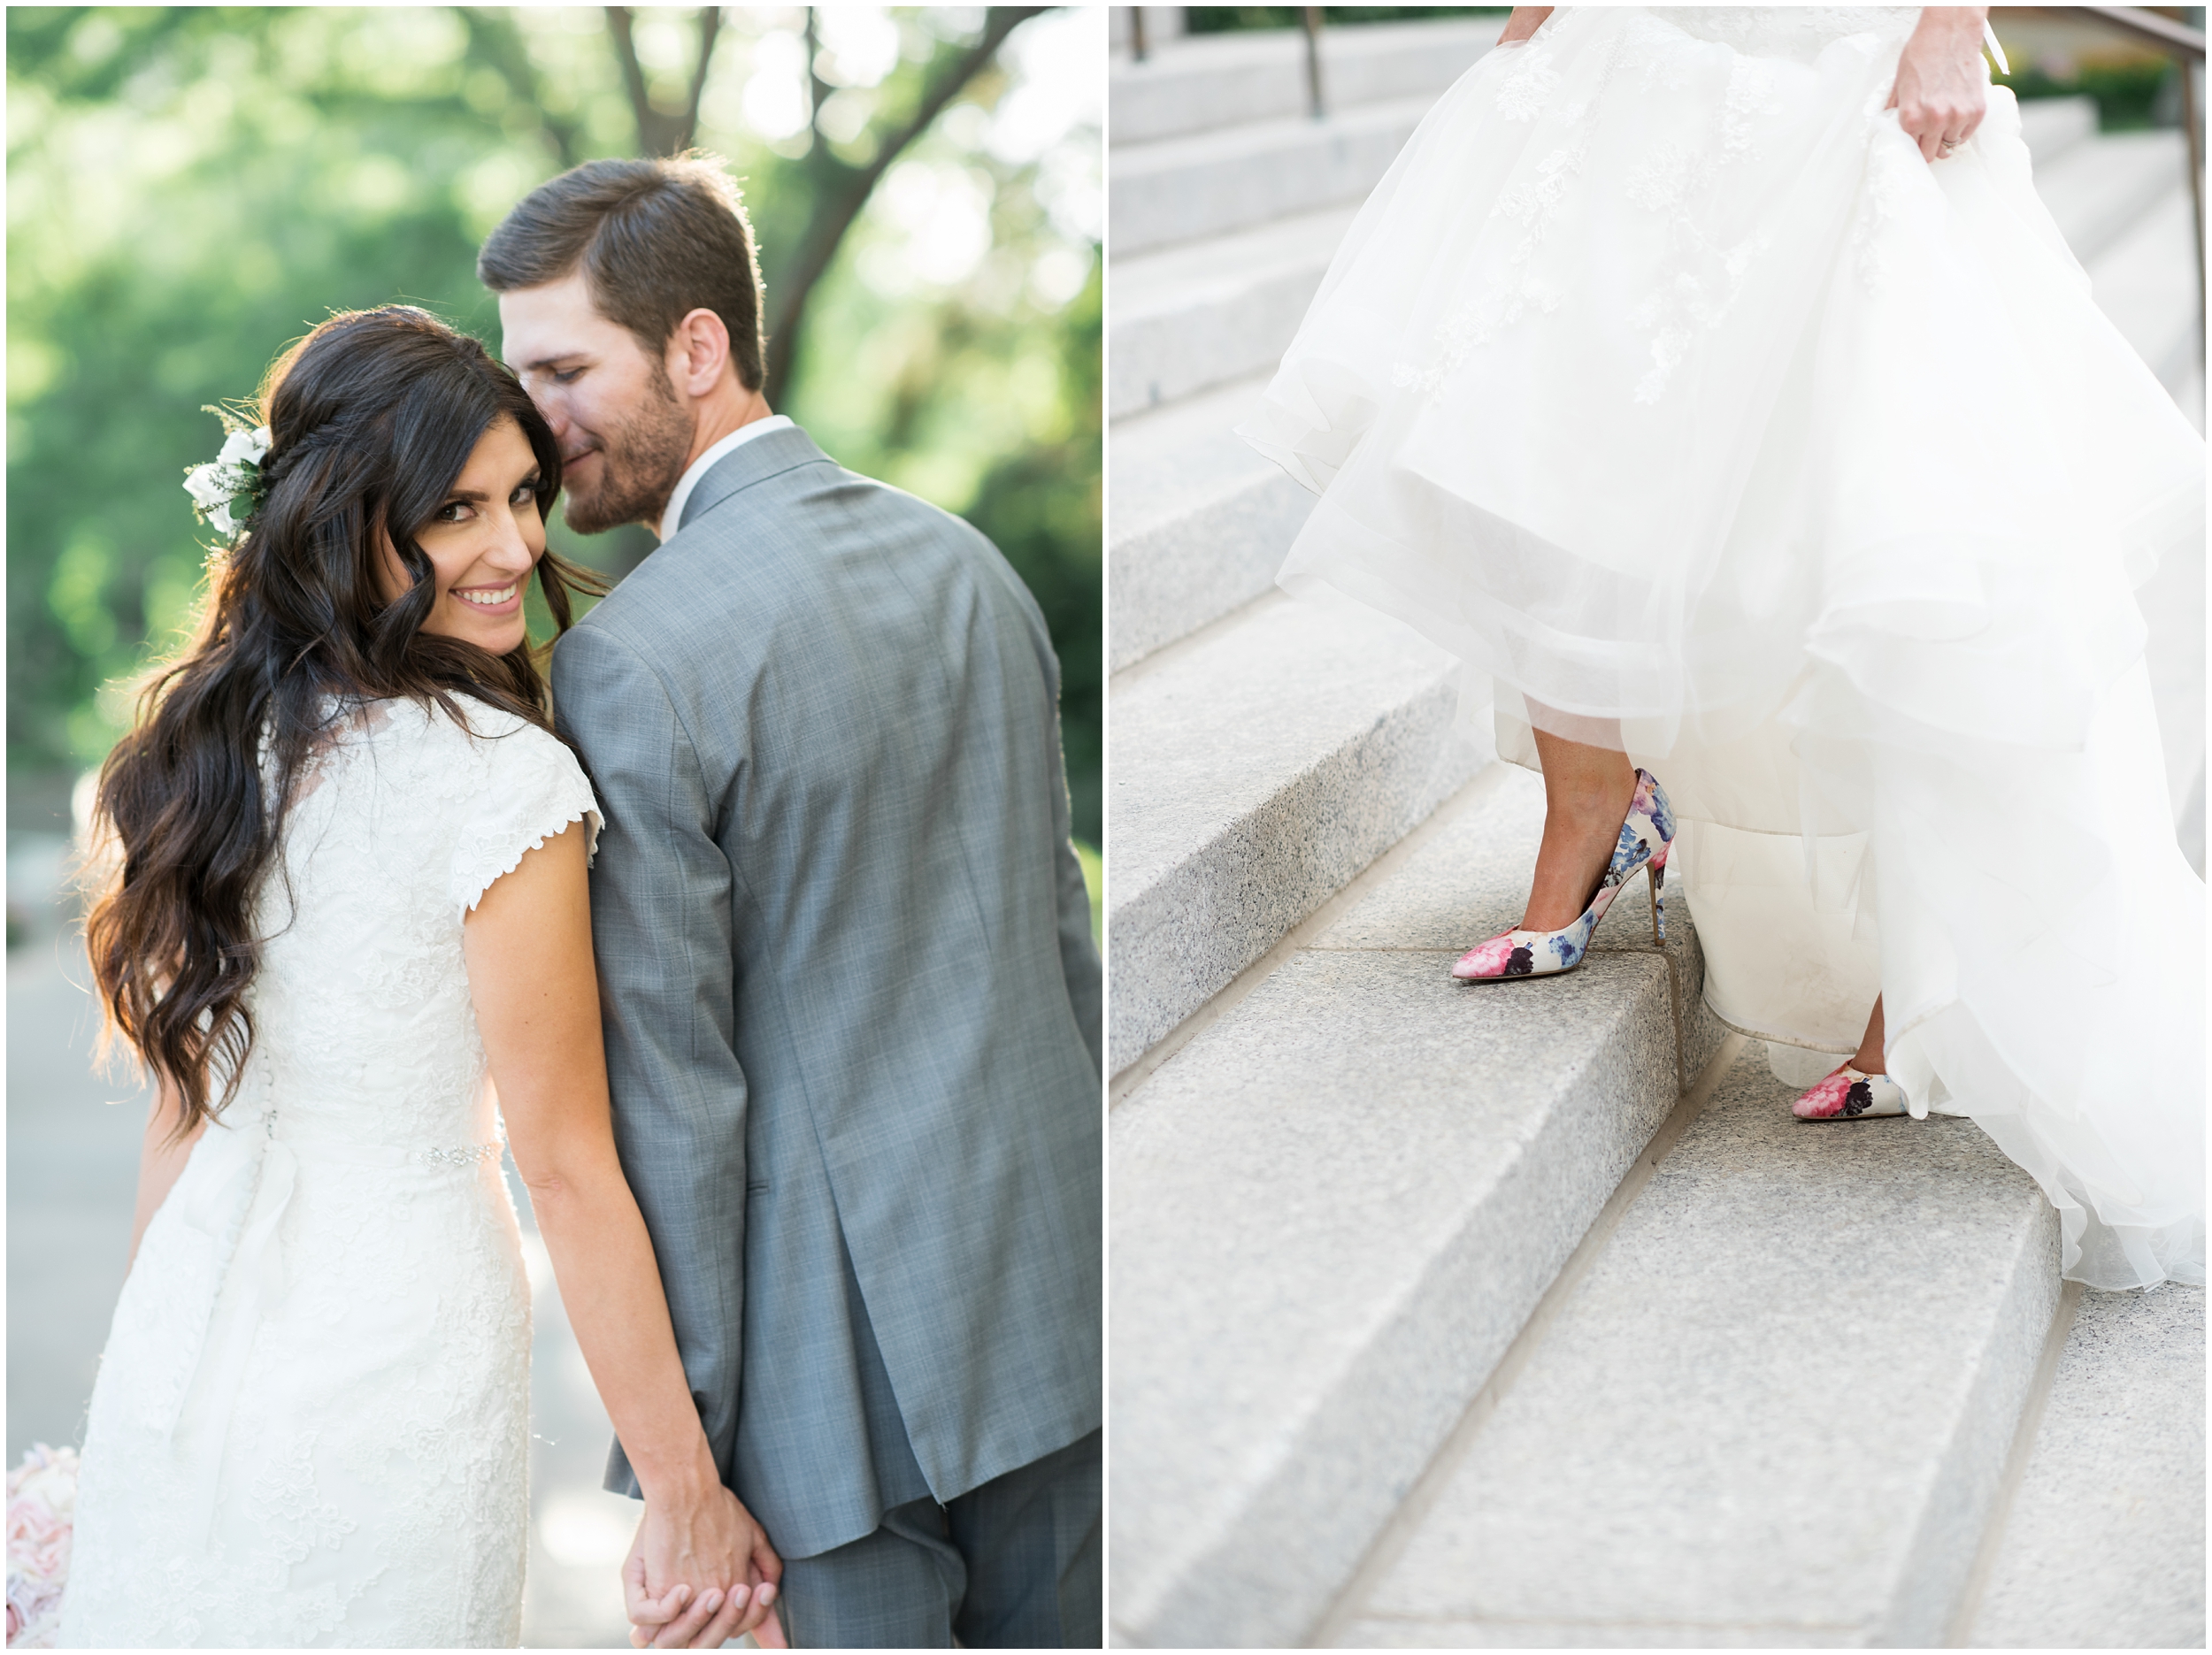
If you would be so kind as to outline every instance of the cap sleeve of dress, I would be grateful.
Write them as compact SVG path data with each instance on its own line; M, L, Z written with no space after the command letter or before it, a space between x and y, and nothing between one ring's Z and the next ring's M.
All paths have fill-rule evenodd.
M594 793L573 753L553 735L511 715L470 709L473 734L466 738L477 758L478 782L464 808L453 854L449 893L463 916L473 910L491 884L518 866L525 854L580 820L587 824L587 862L594 855L603 819Z

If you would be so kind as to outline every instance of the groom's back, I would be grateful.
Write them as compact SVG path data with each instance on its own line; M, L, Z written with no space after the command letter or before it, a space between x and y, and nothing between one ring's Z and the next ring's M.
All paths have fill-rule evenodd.
M737 904L757 921L733 935L739 962L802 977L827 998L807 1008L810 1019L841 1024L843 1038L807 1042L790 1057L803 1073L864 1089L913 1086L913 1050L901 1040L928 1034L933 1050L964 1049L960 1028L1024 1010L1021 1044L987 1054L992 1068L1035 1061L1032 1046L1082 1046L1059 970L1052 796L1065 786L1056 754L1056 663L1034 603L989 542L964 523L898 491L821 461L795 465L720 499L710 473L687 527L606 601L597 622L654 656L714 787L721 842L740 884ZM793 432L761 441L812 447Z
M715 1223L733 1192L688 1172L656 1182L657 1121L669 1109L716 1112L735 1084L744 1145L745 1345L764 1352L747 1363L739 1469L759 1413L805 1415L820 1399L790 1385L789 1348L847 1338L820 1306L841 1295L841 1239L916 1458L940 1500L1072 1440L1097 1424L1099 1110L1095 958L1071 941L1055 661L1036 606L989 542L956 517L826 461L801 431L782 429L741 445L703 478L678 532L562 643L555 669L560 716L581 745L609 816L594 884L595 936L608 992L609 1058L626 1162L655 1227ZM699 1300L726 1284L671 1281L689 1365ZM726 1034L741 1080L687 1060ZM779 1446L752 1444L770 1481Z

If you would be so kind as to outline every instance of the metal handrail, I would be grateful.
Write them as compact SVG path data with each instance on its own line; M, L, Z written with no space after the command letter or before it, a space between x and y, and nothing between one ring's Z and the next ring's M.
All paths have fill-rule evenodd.
M1319 43L1324 20L1324 9L1317 4L1301 7L1301 21L1304 32L1310 118L1317 121L1323 119L1325 115Z
M2206 33L2144 8L2119 6L2085 6L2075 8L2120 33L2162 50L2174 57L2180 78L2181 119L2186 149L2188 179L2193 206L2196 258L2199 267L2199 341L2201 345L2206 336L2206 293L2207 279L2204 189L2204 135L2199 123L2200 103L2196 85L2196 71L2206 60Z
M2206 34L2145 8L2119 6L2085 6L2074 8L2093 16L2111 27L2177 54L2193 57L2200 64L2206 60Z

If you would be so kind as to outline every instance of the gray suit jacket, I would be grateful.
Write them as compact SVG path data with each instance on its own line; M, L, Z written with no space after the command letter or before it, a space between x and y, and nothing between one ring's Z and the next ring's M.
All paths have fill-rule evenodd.
M930 504L839 467L795 428L758 436L720 460L696 486L677 532L560 642L552 669L558 722L580 748L607 820L590 885L618 1147L654 1242L689 1384L722 1472L786 1556L808 1557L872 1532L885 1507L927 1493L943 1502L1084 1436L1101 1423L1101 974L1071 827L1057 721L1058 667L1034 600L983 535ZM608 1486L636 1492L618 1443Z

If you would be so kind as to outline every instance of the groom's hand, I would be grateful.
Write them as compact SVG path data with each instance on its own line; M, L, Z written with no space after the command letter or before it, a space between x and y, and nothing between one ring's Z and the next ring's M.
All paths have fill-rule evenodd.
M769 1621L782 1568L762 1529L730 1491L718 1483L695 1498L647 1502L645 1515L623 1573L626 1608L633 1625L632 1644L638 1648L713 1648Z

